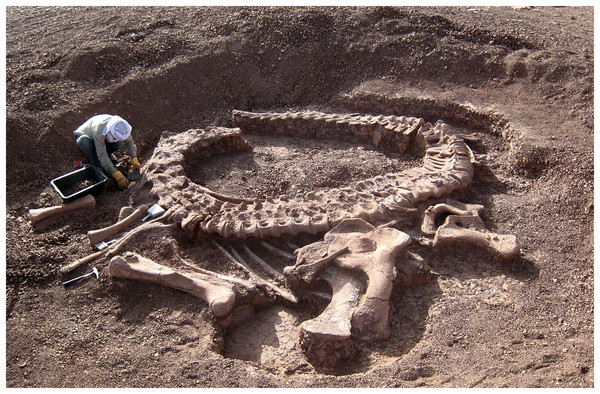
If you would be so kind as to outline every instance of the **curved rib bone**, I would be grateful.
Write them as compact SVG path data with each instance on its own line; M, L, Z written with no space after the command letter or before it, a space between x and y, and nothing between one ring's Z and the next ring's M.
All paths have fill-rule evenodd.
M262 241L261 240L261 245L262 245L269 250L275 254L279 256L287 259L293 261L295 260L295 256L270 244L268 242ZM298 248L293 248L296 249Z
M293 303L297 303L298 299L294 295L287 291L277 286L262 278L251 269L233 248L231 250L232 253L229 253L225 248L220 245L215 241L211 239L211 243L217 247L228 259L240 267L246 272L247 272L251 280L258 284L262 285L269 288L281 297Z
M175 246L172 242L171 245L174 257L178 260L176 261L185 267L206 275L213 276L221 280L227 281L245 288L249 290L255 290L255 285L249 281L225 275L215 272L204 269L193 264L180 256Z
M246 244L243 244L243 247L246 253L256 262L267 272L280 281L284 280L283 274L273 268L256 254L250 250Z

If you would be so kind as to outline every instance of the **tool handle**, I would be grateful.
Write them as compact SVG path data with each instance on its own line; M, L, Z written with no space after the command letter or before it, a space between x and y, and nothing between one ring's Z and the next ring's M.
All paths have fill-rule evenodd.
M96 244L109 238L123 230L132 223L142 218L148 209L147 205L142 205L128 216L114 224L110 226L100 229L88 231L87 235L92 245Z
M77 277L75 278L62 283L64 287L66 287L78 282L83 279L87 277L89 275L82 275L84 276Z
M79 209L86 208L90 208L90 209L95 207L95 198L89 194L82 197L71 202L62 204L62 205L44 208L34 209L30 209L29 212L31 223L35 226L39 222L44 219L54 216L63 214L67 212Z
M90 262L106 253L108 250L108 248L102 250L89 255L80 259L78 259L68 265L63 267L60 269L60 273L63 274L67 273L84 264Z

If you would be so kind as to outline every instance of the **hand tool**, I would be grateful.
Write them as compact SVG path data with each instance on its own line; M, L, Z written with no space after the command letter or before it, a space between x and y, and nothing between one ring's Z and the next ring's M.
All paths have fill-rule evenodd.
M150 218L155 218L160 216L165 213L165 210L160 206L158 204L154 204L147 210L148 215L141 220L144 221Z
M117 241L118 240L114 239L113 240L105 242L103 241L98 243L94 245L95 248L100 251L105 249L109 246Z
M94 197L88 194L71 202L60 204L62 205L57 206L35 209L30 209L29 213L32 225L34 226L42 220L52 216L61 215L67 212L83 208L94 208L96 203Z
M65 266L60 269L60 274L65 274L86 263L92 261L106 253L108 251L108 247L104 249L89 255L80 259L78 259Z
M98 271L96 267L94 267L90 273L77 277L68 281L62 283L64 287L66 287L78 282L83 279L93 275L98 279L99 275Z
M129 170L127 174L127 179L130 181L132 181L140 179L141 175L139 168L138 170Z

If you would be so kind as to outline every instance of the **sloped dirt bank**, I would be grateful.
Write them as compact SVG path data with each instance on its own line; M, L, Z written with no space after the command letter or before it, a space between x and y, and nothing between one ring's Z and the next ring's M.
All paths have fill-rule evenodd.
M16 387L593 387L593 9L587 8L33 8L7 8L7 219L6 304L7 386ZM272 353L265 353L266 364L235 352L229 342L245 332L223 332L203 302L186 294L153 285L111 280L105 259L95 262L102 276L65 292L58 268L93 251L84 233L116 222L121 207L151 202L141 189L118 191L112 182L97 200L97 208L50 220L33 231L26 210L61 203L48 181L72 169L73 161L85 159L75 146L71 130L96 113L118 113L132 124L142 163L149 159L161 134L214 125L231 126L231 110L288 110L298 108L327 109L445 119L479 137L478 150L484 158L471 187L460 196L463 201L486 205L486 223L493 231L518 235L524 259L504 265L467 250L438 251L417 247L431 269L441 275L425 286L394 288L391 340L362 348L354 362L326 375L301 362L279 365ZM271 160L273 168L259 179L245 173L244 181L253 191L276 185L290 160ZM189 258L208 259L216 266L221 262L203 243L195 243L182 236L176 240ZM157 257L168 257L161 237L157 235L136 248ZM274 307L270 310L288 325L292 314ZM315 162L302 164L326 178ZM253 320L249 327L258 327L273 316ZM524 136L525 144L510 139L513 135ZM344 100L349 96L365 98L364 102Z

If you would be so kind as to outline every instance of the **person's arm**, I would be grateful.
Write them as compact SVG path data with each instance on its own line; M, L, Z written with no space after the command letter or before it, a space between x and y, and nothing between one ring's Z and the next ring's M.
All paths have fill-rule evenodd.
M76 137L78 137L82 135L88 134L91 129L93 121L93 118L90 118L76 129L73 133Z
M141 166L137 157L137 148L133 141L132 137L130 135L125 141L124 143L128 151L130 158L129 162L132 166L133 171L134 170L139 170Z
M107 173L112 174L116 172L117 170L112 163L109 156L107 152L105 139L106 137L101 134L101 130L95 130L93 134L94 144L95 142L96 153L99 161L101 165Z
M128 151L130 158L133 158L137 156L137 148L133 141L131 134L124 142L124 144Z

